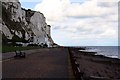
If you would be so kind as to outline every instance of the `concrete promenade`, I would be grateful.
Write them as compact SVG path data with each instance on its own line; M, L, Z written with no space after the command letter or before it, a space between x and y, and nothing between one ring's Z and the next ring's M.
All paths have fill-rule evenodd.
M61 48L46 48L42 49L32 50L30 52L30 50L27 52L25 53L29 53L26 58L20 59L14 59L14 58L6 60L3 60L2 65L2 75L3 79L8 78L24 78L22 79L26 78L30 79L31 78L41 79L46 78L62 78L67 79L72 77L72 68L70 66L69 54L67 49Z

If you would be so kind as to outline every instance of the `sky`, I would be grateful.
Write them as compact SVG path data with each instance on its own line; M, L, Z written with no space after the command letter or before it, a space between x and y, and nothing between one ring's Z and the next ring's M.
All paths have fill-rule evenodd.
M47 24L51 25L51 35L55 43L56 43L63 46L118 46L118 0L30 0L20 0L22 7L26 8L27 9L31 9L37 11L41 11L39 12L43 13L46 18L46 20Z

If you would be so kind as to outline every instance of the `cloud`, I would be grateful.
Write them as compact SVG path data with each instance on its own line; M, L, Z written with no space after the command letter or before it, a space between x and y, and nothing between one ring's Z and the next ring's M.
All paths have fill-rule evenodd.
M98 43L100 39L106 40L104 43L110 39L109 43L114 43L111 41L113 41L117 40L118 32L117 27L118 29L118 11L117 0L112 1L103 0L105 1L89 0L84 1L81 3L71 3L70 0L41 0L43 1L35 6L35 10L42 12L45 16L48 24L52 25L52 36L54 37L55 41L61 43L60 40L61 39L68 39L63 41L66 41L71 40L71 42L76 42L81 40L81 39L89 42L90 39L98 40ZM113 39L115 40L111 40L111 38ZM59 35L59 39L58 37Z
M43 0L18 0L21 2L41 2ZM12 0L10 0L10 1L11 1Z
M112 2L106 3L108 2L101 2L97 4L99 5L97 6L106 7L114 7L116 4Z
M44 14L47 18L47 22L50 24L54 24L55 21L55 23L58 22L65 20L66 16L65 18L64 10L66 9L67 5L68 3L69 5L69 0L64 0L66 1L62 0L63 1L59 0L43 0L41 3L36 5L35 10L39 11L44 13Z
M85 0L87 1L91 1L102 2L118 2L120 0Z

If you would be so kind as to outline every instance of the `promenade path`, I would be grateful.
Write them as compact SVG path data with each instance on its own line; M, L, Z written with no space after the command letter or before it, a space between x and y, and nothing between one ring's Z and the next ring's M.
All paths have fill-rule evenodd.
M70 66L69 54L67 49L63 48L43 48L45 49L41 49L33 50L32 53L31 52L32 51L28 51L27 53L31 53L31 54L27 55L27 57L22 59L18 59L10 58L12 59L3 60L2 65L2 77L3 79L8 78L24 78L22 79L26 78L30 79L31 78L41 79L46 78L62 78L67 79L71 77L72 69Z

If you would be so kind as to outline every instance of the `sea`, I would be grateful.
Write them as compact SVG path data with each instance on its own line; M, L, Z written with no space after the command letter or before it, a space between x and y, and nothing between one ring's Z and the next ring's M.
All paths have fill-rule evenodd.
M120 45L119 47L117 46L78 46L81 47L85 47L86 49L86 51L97 52L96 56L97 55L103 55L107 57L115 58L119 58L120 60ZM77 45L76 47L78 47ZM75 46L74 45L74 47L75 47Z
M102 55L113 58L120 58L120 52L119 54L120 50L119 52L120 48L120 47L116 46L86 46L86 50L94 52L97 52L97 55Z

